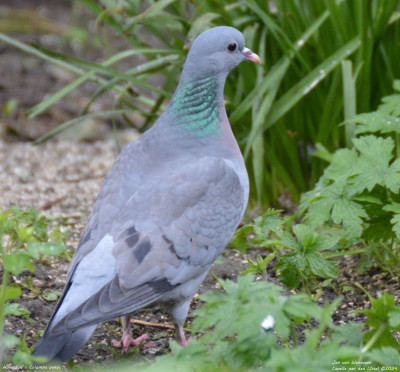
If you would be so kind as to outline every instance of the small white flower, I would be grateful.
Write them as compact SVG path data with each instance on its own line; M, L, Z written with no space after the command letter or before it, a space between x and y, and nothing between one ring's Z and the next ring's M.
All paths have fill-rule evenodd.
M275 323L274 317L271 315L269 315L265 317L265 318L261 323L261 327L264 331L268 331L272 329L274 327Z

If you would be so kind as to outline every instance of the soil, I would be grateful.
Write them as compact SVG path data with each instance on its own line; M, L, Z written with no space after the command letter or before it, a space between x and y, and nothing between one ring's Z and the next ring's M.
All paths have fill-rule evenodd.
M82 86L80 90L59 102L44 114L32 119L27 119L24 112L73 80L74 76L51 64L23 53L7 44L0 44L0 108L12 99L17 99L19 108L9 117L0 117L0 208L4 210L13 205L35 208L59 222L63 230L70 230L71 234L67 242L68 249L73 251L77 245L104 176L112 165L119 151L118 143L109 137L113 136L112 124L106 119L94 121L90 133L74 132L72 136L81 140L68 140L68 134L38 146L32 146L32 140L46 133L57 125L78 116L95 88L89 84ZM368 296L354 284L358 283L374 296L379 292L387 292L394 295L396 303L400 305L400 287L398 279L373 267L360 274L356 273L359 256L346 256L338 261L339 277L318 294L319 302L330 301L342 293L343 299L332 320L338 324L364 320L364 316L356 311L370 307ZM68 54L95 60L103 57L99 48L92 50L71 41L62 41L62 32L72 21L91 24L94 20L87 13L76 10L71 1L15 0L6 5L0 5L0 31L1 27L1 14L9 14L25 8L54 22L51 32L40 32L33 30L23 33L16 33L12 36L24 42L36 42L49 48L59 49ZM135 321L142 321L133 327L134 337L147 333L153 344L132 349L126 357L132 358L153 357L168 352L169 341L175 337L168 318L160 308L139 311L135 316ZM45 300L42 294L26 288L18 302L31 312L31 322L22 317L7 317L5 327L6 332L18 335L26 334L27 345L33 346L38 340L37 332L45 328L56 302ZM110 362L121 357L121 351L111 346L111 340L121 337L121 326L117 320L99 326L90 340L74 357L74 363L81 365ZM53 259L36 264L36 270L32 277L34 286L42 291L46 289L61 291L63 287L68 263L62 260ZM255 259L258 254L267 255L263 250L252 250L244 254L229 249L223 253L223 263L215 264L211 270L218 278L235 280L247 265L247 257ZM190 328L193 310L200 306L199 294L220 288L213 276L209 274L193 300L186 327ZM116 133L124 144L138 136L134 130L122 127ZM112 109L112 92L100 98L96 110ZM267 280L277 282L271 263L268 270ZM11 279L15 282L24 282L29 275L25 273ZM283 198L282 205L293 205Z

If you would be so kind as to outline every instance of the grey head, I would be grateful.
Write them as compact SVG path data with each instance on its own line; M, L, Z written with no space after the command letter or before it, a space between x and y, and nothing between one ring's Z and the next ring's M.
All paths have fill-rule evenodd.
M221 123L227 121L223 98L223 91L226 77L230 71L243 61L248 60L260 64L260 58L245 46L244 35L233 27L219 26L208 30L199 35L193 43L186 60L178 87L162 119L159 124L170 124L178 130L173 133L188 135L192 138L219 138Z
M241 62L247 60L260 64L260 58L245 46L245 42L243 34L234 28L226 26L219 26L203 32L196 38L189 52L183 71L182 78L189 76L193 79L205 77L211 74L217 75L221 74L224 77Z

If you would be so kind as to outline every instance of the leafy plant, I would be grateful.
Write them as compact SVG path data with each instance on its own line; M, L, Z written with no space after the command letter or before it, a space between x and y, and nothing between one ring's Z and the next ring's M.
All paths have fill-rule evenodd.
M339 149L333 154L329 165L313 190L306 193L302 198L300 205L300 211L305 217L306 222L313 227L325 225L343 230L349 245L363 241L366 248L366 253L372 255L375 261L387 270L395 269L400 263L399 239L400 203L398 194L400 189L400 166L399 153L400 113L398 109L400 102L400 96L396 94L383 99L383 103L376 112L361 114L356 116L347 123L356 123L355 132L359 137L352 140L354 147L350 149ZM395 90L400 90L400 82L396 81Z
M316 278L320 278L324 279L337 277L337 271L335 263L325 258L323 252L332 250L337 244L340 237L316 232L308 226L301 224L297 224L293 229L296 239L288 232L282 232L278 234L279 239L264 242L264 246L279 246L285 249L293 252L280 255L277 263L274 268L278 271L278 276L284 284L291 288L297 288L301 282L306 292L315 285Z
M228 280L222 282L224 293L211 292L201 297L206 303L195 312L197 316L193 322L193 332L201 330L203 334L192 340L187 347L181 348L175 343L171 344L172 354L160 357L149 366L143 363L139 365L123 364L113 367L118 371L142 370L147 372L154 371L248 371L293 372L324 371L332 370L334 361L340 367L357 363L377 368L383 366L400 367L400 357L397 351L399 344L395 343L382 347L377 344L369 344L368 351L364 344L363 338L367 339L363 324L350 323L339 327L331 322L331 316L340 302L340 297L330 304L326 303L322 306L312 302L304 295L283 296L281 292L281 288L271 283L260 281L253 282L253 276L248 275L239 277L237 284ZM391 318L398 323L398 308L394 309L390 306L391 313L395 314ZM381 317L375 321L379 328L383 321L386 328L387 320ZM265 330L261 327L266 316L269 323ZM393 296L386 295L389 302L393 301Z
M364 311L367 316L367 320L365 325L369 327L369 330L363 336L363 341L365 345L362 351L366 351L373 347L377 348L392 347L400 351L400 345L392 333L395 331L400 332L400 309L395 304L393 296L386 293L384 295L380 294L377 299L371 298L370 296L371 308Z
M232 242L234 246L242 250L251 246L263 247L273 251L264 258L260 254L255 262L248 258L250 265L243 273L255 273L264 274L269 262L276 258L278 262L274 267L281 281L290 288L298 288L301 282L304 289L309 292L315 286L317 278L322 279L337 277L336 270L336 264L327 258L337 246L341 235L316 231L312 228L303 224L298 224L293 227L293 234L283 229L284 220L278 216L280 211L270 209L262 216L256 218L252 224L245 225L237 231Z
M265 277L267 273L267 267L269 263L270 262L276 257L276 253L270 253L272 254L268 254L265 258L260 255L257 256L257 261L254 261L248 257L247 260L250 265L240 274L243 275L251 273L249 274L260 274L264 276Z
M332 151L350 142L354 132L336 126L343 119L349 119L357 112L371 111L389 90L393 80L400 72L398 47L394 49L400 33L398 0L345 1L337 0L317 1L279 0L272 2L255 0L189 1L143 1L77 0L81 5L91 10L97 18L98 34L111 56L99 64L57 53L38 46L27 45L1 33L0 40L73 72L78 78L29 111L31 117L38 115L87 81L94 81L98 87L79 117L61 125L40 140L46 139L66 128L88 117L122 115L126 122L142 131L147 129L164 109L176 85L187 48L195 37L204 29L218 25L234 26L244 32L247 45L261 56L264 69L257 69L249 64L243 64L228 77L225 93L230 121L244 151L250 175L252 204L268 205L288 190L295 201L319 178L326 164L320 158L309 158L315 143L319 142ZM117 92L114 105L103 113L90 112L92 104L109 88ZM125 71L121 70L121 62L138 54L146 56L146 62ZM150 79L157 74L164 76L161 87L155 87ZM121 52L113 49L116 35L127 50ZM142 115L145 121L137 121L129 114L134 111Z
M250 247L249 240L251 241L251 246L261 245L264 241L268 239L270 232L278 232L282 230L283 223L283 219L278 215L283 211L281 210L268 209L263 215L255 218L253 223L249 223L243 226L235 232L234 237L230 245L242 252L246 251Z
M6 364L11 361L16 365L28 365L34 360L25 342L24 337L19 338L15 335L4 333L4 321L7 316L23 316L29 320L29 311L20 307L17 303L11 302L21 296L23 287L30 287L29 278L20 284L10 282L12 276L18 276L25 271L35 273L34 261L50 256L61 256L66 248L62 244L67 235L63 233L56 227L49 231L48 226L50 221L31 208L24 210L14 207L5 212L0 211L0 260L2 276L2 281L0 287L0 361ZM15 352L10 356L10 351L16 348Z

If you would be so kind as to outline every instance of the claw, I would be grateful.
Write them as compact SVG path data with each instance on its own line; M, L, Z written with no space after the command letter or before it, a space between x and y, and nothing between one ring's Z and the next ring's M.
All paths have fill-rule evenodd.
M130 329L130 318L129 316L125 316L123 317L122 318L122 324L123 332L121 340L113 340L112 343L113 346L119 348L123 348L123 352L126 353L128 352L130 346L137 346L142 343L150 337L146 334L144 334L140 336L135 339L132 337Z
M146 333L134 339L129 333L124 333L120 341L118 340L113 340L112 343L113 346L119 348L123 348L123 352L126 353L128 352L130 346L137 346L144 342L146 340L150 338L149 337Z

